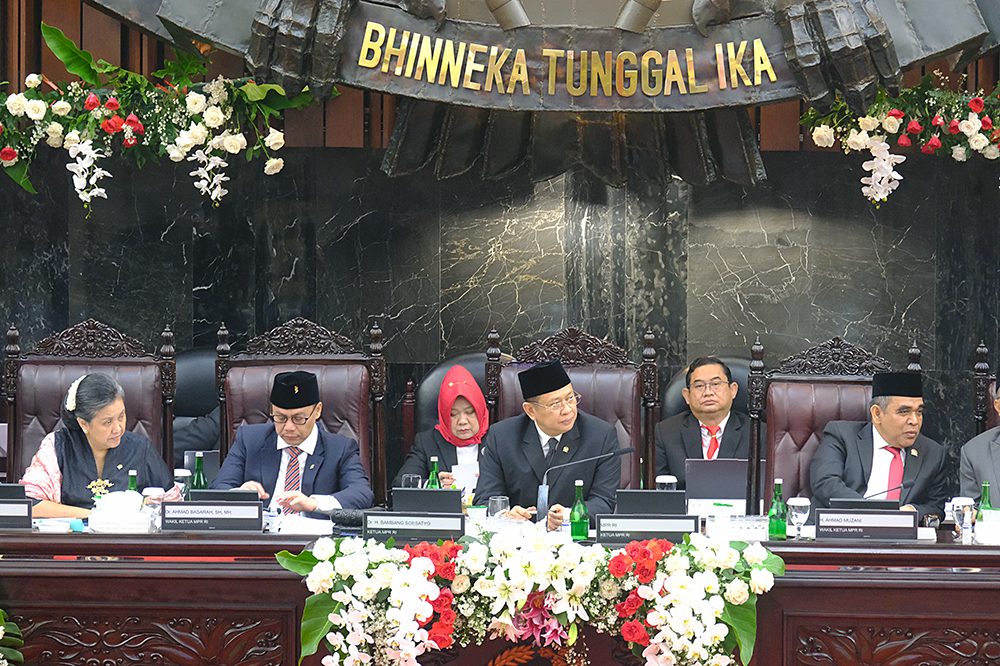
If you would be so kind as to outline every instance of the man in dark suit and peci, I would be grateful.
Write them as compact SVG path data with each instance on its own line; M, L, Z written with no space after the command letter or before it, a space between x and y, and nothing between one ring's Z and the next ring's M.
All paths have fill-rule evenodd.
M276 375L270 396L272 424L243 425L237 431L234 444L221 467L212 487L218 489L237 488L255 490L262 500L270 499L270 509L284 513L300 513L324 519L334 509L359 509L371 507L373 498L370 482L361 462L358 444L352 439L327 432L318 421L322 412L316 375L297 370Z
M478 504L486 503L491 496L507 496L512 507L510 512L514 517L529 519L537 498L538 488L547 469L569 462L618 451L619 443L615 429L603 420L578 410L579 395L575 391L565 370L558 360L550 359L518 374L522 393L524 414L506 419L490 427L482 442L479 477L474 500ZM576 479L583 480L584 500L591 520L598 514L613 513L621 471L620 456L611 456L601 461L583 463L552 472L548 477L550 506L546 521L549 530L558 529L574 501Z
M657 424L655 431L657 475L672 475L676 477L678 490L686 489L685 459L748 458L751 427L748 416L732 409L739 385L732 380L731 371L723 361L714 357L702 357L692 361L687 370L686 387L681 391L690 411L666 419Z

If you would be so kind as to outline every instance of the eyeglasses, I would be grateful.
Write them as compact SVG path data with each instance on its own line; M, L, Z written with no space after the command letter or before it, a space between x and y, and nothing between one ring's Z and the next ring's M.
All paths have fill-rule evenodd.
M280 425L284 425L290 420L294 425L301 426L306 424L312 417L315 412L315 406L308 416L296 415L291 417L281 414L271 414L269 415L275 424Z
M536 405L537 407L549 410L553 412L560 412L566 405L573 406L577 405L582 398L581 394L575 394L565 400L561 400L551 404L545 405L532 401L532 404Z
M705 392L707 388L711 388L714 394L718 392L729 383L724 380L715 380L711 382L696 382L690 385L689 389L696 393L701 394Z

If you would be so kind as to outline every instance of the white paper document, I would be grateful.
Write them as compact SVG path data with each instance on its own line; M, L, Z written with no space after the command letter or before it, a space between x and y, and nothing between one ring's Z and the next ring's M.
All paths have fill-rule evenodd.
M456 465L451 468L451 472L455 479L455 486L463 489L464 493L469 493L474 491L478 479L479 469L479 463L476 461L469 463Z

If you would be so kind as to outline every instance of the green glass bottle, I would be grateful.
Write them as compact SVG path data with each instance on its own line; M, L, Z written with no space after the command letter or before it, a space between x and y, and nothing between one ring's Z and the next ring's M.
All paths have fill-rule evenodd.
M431 466L431 470L427 485L427 488L436 489L440 489L441 487L439 476L438 459L435 455L430 458Z
M768 527L768 538L772 541L786 539L787 521L786 509L782 494L782 489L783 481L779 478L774 479L774 489L772 503L768 513L769 522Z
M992 506L990 498L990 484L988 481L984 481L982 485L980 502L976 517L976 521L979 522L984 520L984 513L987 517L985 519L989 521L992 517L991 512L995 510Z
M570 513L570 527L571 535L573 540L583 540L588 538L590 525L588 512L584 501L583 490L583 480L579 479L575 481L575 500Z
M129 470L128 486L128 490L134 491L138 492L137 475L137 470Z
M191 490L203 490L208 489L208 484L204 469L203 452L197 452L196 455L195 471L191 483Z

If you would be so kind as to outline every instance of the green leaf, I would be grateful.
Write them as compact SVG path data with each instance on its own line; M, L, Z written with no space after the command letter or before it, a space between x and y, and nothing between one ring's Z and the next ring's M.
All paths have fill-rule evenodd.
M279 564L286 569L304 576L308 575L319 561L310 550L306 550L296 556L287 551L278 552L275 556Z
M312 655L316 652L321 641L328 632L332 624L329 620L329 614L338 610L340 604L332 599L331 594L317 594L306 598L301 630L302 653L300 661L306 656Z
M6 647L17 648L23 646L24 642L19 636L11 636L5 635L0 641L0 646Z
M572 646L576 641L578 633L578 626L576 621L569 626L568 633L568 637L567 641L568 645Z
M57 28L47 25L43 22L41 26L41 31L46 44L53 53L65 66L68 72L77 76L89 84L96 87L100 85L100 77L91 54L78 48L62 31Z
M180 87L192 85L192 78L207 74L206 62L200 55L179 50L175 52L178 60L165 62L164 69L153 72L153 76L163 79L169 79L173 85Z
M768 556L761 565L765 569L771 572L773 575L778 576L784 575L785 571L785 564L782 558L768 551Z
M23 663L24 658L21 652L12 648L0 647L0 657L2 657L9 662Z
M37 194L37 192L30 182L27 175L28 167L28 161L20 160L12 166L3 168L4 172L14 180L20 186L27 191L33 194Z
M738 606L726 601L722 615L720 619L731 628L732 632L736 634L736 640L739 646L741 663L749 664L752 656L756 637L756 620L757 616L756 609L756 594L750 593L748 601Z
M252 81L248 81L241 89L246 93L248 100L253 101L260 101L266 98L269 91L277 91L281 96L285 96L284 88L275 84L267 84L259 85Z

